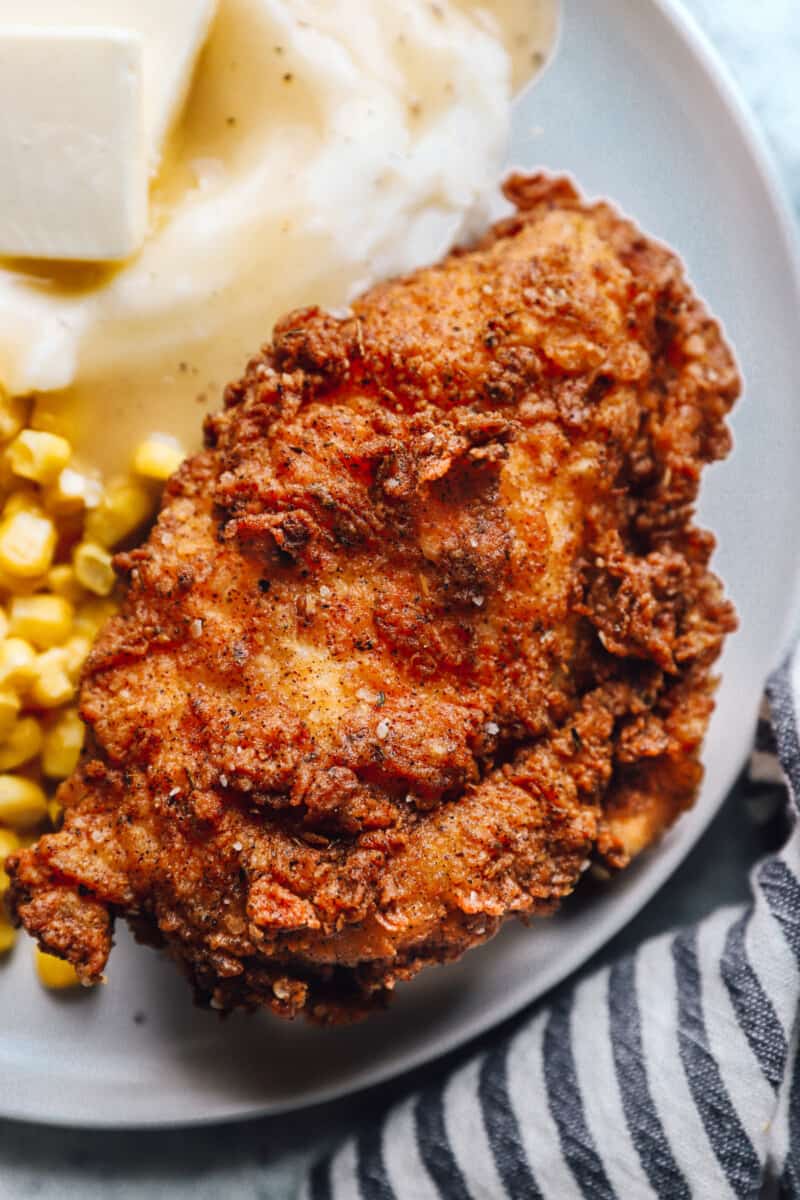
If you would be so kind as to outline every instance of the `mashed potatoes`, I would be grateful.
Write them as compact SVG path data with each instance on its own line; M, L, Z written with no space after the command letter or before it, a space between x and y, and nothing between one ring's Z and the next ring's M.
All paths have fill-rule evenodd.
M109 473L127 470L134 447L152 430L176 436L188 450L197 445L202 408L219 404L219 391L267 336L276 317L298 304L340 305L374 279L433 260L484 213L506 150L512 92L534 74L553 44L555 0L396 0L367 5L360 0L221 0L218 17L199 65L193 91L151 199L151 231L142 253L120 268L6 262L0 265L0 386L13 395L38 393L32 425L68 436L82 461Z

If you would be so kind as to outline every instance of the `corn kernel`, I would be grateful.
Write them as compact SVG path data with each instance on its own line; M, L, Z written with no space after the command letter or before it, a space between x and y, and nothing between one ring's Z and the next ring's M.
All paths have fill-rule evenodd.
M85 527L86 540L108 548L112 547L132 534L154 513L155 501L149 490L133 480L118 480L108 485L98 506L88 514Z
M185 459L185 452L174 438L156 434L147 438L137 447L133 459L133 470L137 474L159 482L166 481L178 468Z
M33 677L36 658L35 650L28 642L19 638L9 637L0 643L0 688L8 688L23 692L30 684Z
M46 588L46 575L40 575L24 579L13 576L0 569L0 590L14 595L31 595ZM2 0L0 1L1 8Z
M0 441L5 442L15 437L25 424L27 419L29 405L28 401L20 397L13 397L6 394L4 390L0 389Z
M94 640L106 621L118 611L118 605L111 599L102 599L98 598L90 600L79 606L73 625L76 634ZM0 656L2 652L2 646L0 646Z
M7 954L13 947L16 940L16 931L6 918L0 915L0 954Z
M56 542L56 531L52 521L48 518L29 511L20 511L4 519L0 525L0 568L14 578L29 579L37 577L47 571L51 564Z
M40 751L43 739L41 727L37 719L30 716L22 716L15 724L0 744L0 771L7 771L16 769L35 757ZM4 819L0 812L0 822Z
M23 429L12 442L7 450L8 459L14 474L41 484L51 484L66 466L71 457L72 451L69 441L57 434L29 429Z
M43 951L37 947L35 951L35 961L37 973L41 983L47 988L57 990L74 987L80 982L74 967L66 961Z
M102 486L98 481L82 474L70 467L65 467L54 481L44 492L44 499L46 507L57 515L72 515L80 513L84 510L96 507L102 499Z
M112 556L100 545L89 542L83 542L74 550L73 563L76 577L83 587L99 596L108 596L114 588L116 577L112 563Z
M36 661L30 691L30 695L34 704L46 708L55 708L72 699L75 693L75 685L67 670L66 659L61 648L53 648L39 655Z
M16 830L29 829L43 820L47 815L47 799L43 790L39 785L24 777L11 774L0 774L0 821Z
M17 719L20 708L20 701L18 695L9 688L0 688L0 739L6 736L12 729Z
M36 396L32 411L26 423L33 429L53 433L73 442L79 433L79 423L75 406L65 403L62 396L57 393L43 393Z
M80 602L86 595L85 590L80 584L75 575L74 568L69 564L57 564L48 571L45 583L47 590L55 594L63 597L74 605Z
M82 669L91 649L93 639L81 634L74 634L61 646L65 669L69 677L75 682L79 679Z
M20 512L32 512L38 515L42 515L42 509L37 490L32 487L17 487L6 496L2 509L3 517L11 517Z
M73 708L60 713L54 724L45 732L41 758L43 771L49 778L58 779L68 778L77 764L84 741L85 727L79 716L77 710Z
M10 635L26 639L39 649L48 649L64 641L69 634L74 613L73 606L64 597L53 595L35 595L13 597L10 609Z
M20 846L20 840L12 830L0 829L0 896L6 893L10 885L10 880L4 868L5 859Z

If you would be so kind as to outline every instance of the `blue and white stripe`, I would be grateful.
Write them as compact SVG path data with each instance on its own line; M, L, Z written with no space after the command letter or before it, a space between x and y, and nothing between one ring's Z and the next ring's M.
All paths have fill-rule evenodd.
M635 1200L658 1196L667 1200L800 1197L800 828L796 820L800 783L800 654L799 650L770 680L751 762L750 787L755 802L774 800L779 786L793 826L783 849L754 868L750 906L722 909L697 925L648 941L632 955L592 974L440 1083L404 1101L314 1167L303 1184L303 1200Z

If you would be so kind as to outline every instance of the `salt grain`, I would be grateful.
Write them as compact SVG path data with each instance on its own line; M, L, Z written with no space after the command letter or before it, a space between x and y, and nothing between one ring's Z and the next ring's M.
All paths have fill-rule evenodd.
M381 740L385 739L388 735L390 727L388 722L385 718L378 723L376 730L376 735Z

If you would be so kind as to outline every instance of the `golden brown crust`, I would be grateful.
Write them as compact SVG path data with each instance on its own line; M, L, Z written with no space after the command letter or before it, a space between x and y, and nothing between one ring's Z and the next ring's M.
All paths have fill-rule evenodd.
M117 559L129 585L125 606L100 637L84 681L81 709L93 733L82 766L61 790L66 825L9 863L17 915L45 946L71 959L87 981L98 978L108 954L111 916L122 913L147 940L163 941L215 1008L261 1005L326 1021L354 1017L383 1001L395 983L492 935L506 915L548 912L573 888L593 855L622 867L691 803L700 777L699 749L712 706L711 667L735 618L707 564L714 541L690 524L701 468L729 448L724 418L740 387L737 372L717 326L691 292L678 260L604 205L585 206L566 180L514 177L506 188L519 209L474 250L367 293L344 320L310 308L288 316L206 427L207 447L169 483L158 522L146 545Z

